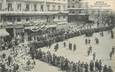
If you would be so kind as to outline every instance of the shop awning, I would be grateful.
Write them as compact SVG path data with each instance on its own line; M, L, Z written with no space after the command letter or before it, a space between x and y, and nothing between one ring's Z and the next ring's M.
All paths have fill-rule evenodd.
M0 37L8 36L10 34L5 30L7 29L0 29Z

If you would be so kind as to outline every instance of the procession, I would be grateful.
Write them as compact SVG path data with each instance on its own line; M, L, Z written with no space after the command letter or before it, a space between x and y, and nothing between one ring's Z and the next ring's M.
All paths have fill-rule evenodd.
M100 39L98 39L99 41L98 40L99 44L98 42L97 44L97 37L95 41L95 38L93 38L94 42L93 40L94 43L91 45L90 45L91 43L88 45L87 42L85 42L86 39L83 40L85 41L82 40L81 39L77 41L76 42L74 37L73 39L74 39L74 41L75 42L71 42L73 41L71 38L71 40L63 41L64 42L59 42L51 46L51 48L44 47L46 48L44 49L45 48L41 48L42 51L46 53L48 52L46 51L50 51L51 53L52 54L65 57L71 61L70 64L71 62L75 62L75 63L80 61L81 62L85 63L86 61L89 65L91 60L91 62L95 62L94 64L95 66L97 62L98 64L98 60L99 62L102 61L103 61L101 67L98 68L101 68L101 71L99 72L102 72L102 67L103 68L108 65L112 65L111 63L114 63L114 44L113 42L112 46L108 46L111 48L109 49L108 50L105 45L104 48L100 51ZM82 41L83 41L85 45L86 44L89 46L86 47L82 45L83 46L81 46L78 41ZM103 51L105 51L106 55L107 56L105 56L100 53L104 53ZM95 70L98 72L100 70L98 69L96 70L95 68ZM94 45L95 44L97 45L95 49ZM103 72L105 71L106 72L106 70L103 70ZM112 56L110 55L112 52ZM106 42L105 40L104 43ZM88 38L90 40L89 37ZM102 40L101 42L103 42ZM107 49L107 51L105 50ZM105 65L106 63L107 65ZM80 72L79 70L78 72ZM107 72L109 72L108 70ZM111 37L110 38L111 40ZM92 39L91 40L92 42ZM82 48L83 47L85 48ZM113 68L114 70L114 67Z
M6 41L5 45L4 42L1 48L1 51L4 51L1 55L1 72L20 72L20 69L18 68L22 67L20 65L22 65L23 68L30 66L29 70L30 68L31 70L31 63L32 65L32 69L34 69L34 65L36 64L35 59L38 60L42 61L58 68L63 71L70 72L95 72L93 71L100 72L113 72L113 70L114 66L111 67L111 62L114 63L114 40L114 36L115 34L113 34L115 30L115 29L112 29L112 33L111 31L106 31L95 33L91 37L84 35L85 33L85 31L83 35L81 35L77 36L70 33L70 38L68 37L67 39L63 37L63 40L62 39L62 37L60 37L61 39L58 39L60 41L53 40L56 39L58 38L57 37L53 39L52 44L51 42L49 47L49 44L44 45L44 47L40 46L35 42L34 41L31 45L31 41L29 45L24 43L25 44L21 44L21 45L15 41L10 41L8 42L12 42L8 45ZM102 43L104 41L104 43L108 41L109 40L113 43L111 46L111 48L107 49L106 55L107 54L109 55L105 56L102 56L104 58L101 58L101 55L102 54L98 54L98 49L99 51L101 47L100 43ZM20 64L18 61L18 57L24 58L23 59L27 62L24 62L24 63L24 67L22 63ZM102 47L102 51L101 53L105 50ZM105 34L109 34L109 36L105 36L107 35ZM106 40L107 38L108 37L108 40L106 41L103 40ZM8 52L4 52L6 51L10 51ZM19 52L21 52L21 56L20 54ZM106 58L107 56L107 60L106 62ZM21 59L20 59L21 61L23 60ZM82 41L82 46L81 44ZM97 48L94 47L96 46ZM27 63L27 66L25 66L26 65ZM102 34L103 32L103 36ZM41 39L43 39L42 37ZM102 42L101 40L102 38ZM60 35L61 36L61 33ZM105 47L106 49L106 46Z

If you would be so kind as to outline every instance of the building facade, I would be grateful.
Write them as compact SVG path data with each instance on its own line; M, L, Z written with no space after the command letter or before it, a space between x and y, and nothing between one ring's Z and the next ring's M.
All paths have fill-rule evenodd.
M83 0L68 0L68 12L69 10L68 21L70 22L74 22L78 21L76 22L80 21L84 21L88 19L88 12L87 14L88 10L88 2Z
M68 1L66 0L0 0L0 28L6 28L6 29L10 34L11 35L15 37L22 36L20 37L24 37L24 30L25 26L38 25L43 23L47 23L49 24L54 22L55 23L56 21L56 25L58 23L67 23L67 17L68 19L67 14L68 14L67 7ZM38 27L39 29L39 26Z
M107 18L107 16L112 14L112 10L108 7L107 3L105 3L102 1L97 1L92 4L93 5L89 4L90 3L86 0L68 0L68 12L69 10L68 19L69 22L83 21L87 22L91 21L95 23L99 22L102 23L101 21L105 22L103 21L107 22L105 21Z
M0 11L1 21L4 22L20 22L35 21L44 22L44 21L48 22L46 21L58 21L56 22L60 21L62 22L67 20L66 13L67 15L67 0L2 0L0 3Z
M106 21L110 19L109 18L112 14L112 10L108 4L102 1L98 1L94 2L94 3L92 6L91 4L89 10L88 8L89 20L95 21L93 22L95 23L99 23L104 24L108 22Z

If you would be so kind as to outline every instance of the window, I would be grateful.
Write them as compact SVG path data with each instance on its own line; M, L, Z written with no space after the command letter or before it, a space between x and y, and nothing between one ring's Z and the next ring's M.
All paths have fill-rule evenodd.
M74 12L76 11L71 11L72 14L76 13Z
M18 4L17 7L18 10L21 10L21 4Z
M26 21L29 21L29 18L26 18Z
M21 20L21 18L17 18L17 22L20 22Z
M29 11L29 4L26 4L26 11Z
M0 11L2 8L2 3L0 3Z
M76 7L74 6L73 4L72 8Z
M82 13L82 10L79 10L79 13Z
M13 18L12 20L12 17L8 16L6 20L10 22L12 22Z
M34 4L34 11L37 11L37 4Z
M66 6L64 4L63 9L64 10L66 10Z
M61 6L59 4L58 9L59 10L61 10Z
M47 5L47 9L49 12L50 8L50 5Z
M53 9L51 10L55 11L55 5L53 5Z
M8 11L12 11L13 10L12 7L12 3L8 3Z
M60 19L60 16L58 16L58 19Z
M55 19L55 16L53 16L53 19Z
M41 11L44 11L43 5L41 5Z
M63 19L67 18L65 17L67 16L63 16Z

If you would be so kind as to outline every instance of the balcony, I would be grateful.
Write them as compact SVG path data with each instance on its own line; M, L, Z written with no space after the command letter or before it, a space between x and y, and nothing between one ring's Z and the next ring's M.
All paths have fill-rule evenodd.
M0 15L51 15L56 14L63 13L67 14L69 12L67 11L0 11Z

